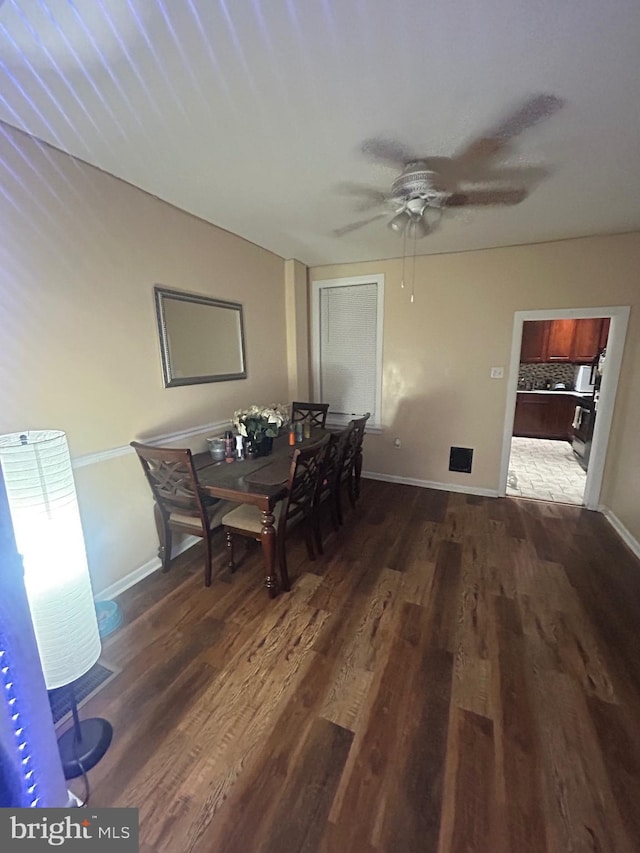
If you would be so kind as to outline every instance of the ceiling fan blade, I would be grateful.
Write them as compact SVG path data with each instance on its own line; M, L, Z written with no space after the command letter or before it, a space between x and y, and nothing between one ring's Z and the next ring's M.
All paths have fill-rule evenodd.
M529 166L492 168L488 166L474 169L472 174L466 180L467 182L480 184L485 188L491 184L503 187L511 187L518 185L531 189L550 176L551 170L546 167Z
M370 223L382 218L387 217L388 213L381 213L372 217L349 224L336 229L332 232L335 236L339 237L365 226Z
M538 94L525 101L520 107L493 129L491 136L503 142L507 141L545 119L550 117L564 105L564 101L554 95L544 94Z
M389 165L402 169L408 162L419 159L413 152L397 141L380 138L374 138L364 141L361 147L362 153L368 158L381 161Z
M368 185L350 182L343 182L338 185L338 191L344 194L354 196L358 196L362 199L355 209L362 211L389 203L389 196L382 191Z
M467 174L472 166L489 160L505 148L511 139L543 120L550 117L564 105L564 101L554 95L544 94L538 94L527 99L513 112L495 126L473 140L453 159L462 174Z
M477 172L481 170L499 152L502 147L497 141L487 137L474 139L461 153L453 158L453 165L452 169L456 183L474 180Z
M510 189L494 190L486 189L484 190L471 190L467 192L460 192L452 193L447 199L445 203L445 207L476 206L507 205L514 205L523 201L528 194L526 190L522 189Z

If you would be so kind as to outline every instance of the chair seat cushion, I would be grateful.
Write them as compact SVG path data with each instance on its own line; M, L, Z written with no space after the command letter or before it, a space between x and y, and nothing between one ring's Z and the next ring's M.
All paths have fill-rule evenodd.
M233 507L237 505L232 502L220 500L213 506L207 507L209 518L209 524L211 531L222 525L222 517ZM199 516L192 516L177 512L172 512L169 517L169 523L174 523L193 528L195 532L202 530Z
M221 523L226 527L230 527L246 531L253 534L260 535L262 527L262 512L255 506L244 504L240 504L230 511L223 515ZM274 523L276 527L282 511L283 503L279 501L276 505L273 510L275 520Z

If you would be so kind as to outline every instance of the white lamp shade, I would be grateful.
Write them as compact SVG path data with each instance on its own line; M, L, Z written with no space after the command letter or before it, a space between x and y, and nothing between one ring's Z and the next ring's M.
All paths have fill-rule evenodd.
M62 431L42 430L0 436L0 457L17 547L23 558L25 585L45 681L48 689L54 689L74 681L90 669L100 656L101 645L71 464L66 437Z

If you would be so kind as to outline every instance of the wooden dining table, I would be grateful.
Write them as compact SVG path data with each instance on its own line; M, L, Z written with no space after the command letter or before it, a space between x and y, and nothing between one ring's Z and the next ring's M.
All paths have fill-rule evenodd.
M289 473L294 451L322 439L328 433L327 429L313 429L310 437L292 446L288 444L288 434L274 438L272 453L267 456L230 461L214 461L209 452L194 454L193 458L201 488L208 496L256 506L260 511L262 523L260 538L265 569L265 585L271 598L278 594L279 584L275 569L276 561L276 535L273 510L277 502L286 497Z

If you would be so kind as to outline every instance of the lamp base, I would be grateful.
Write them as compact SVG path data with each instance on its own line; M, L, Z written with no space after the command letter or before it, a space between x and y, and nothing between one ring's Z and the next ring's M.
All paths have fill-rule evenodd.
M78 738L76 726L68 730L57 740L65 779L76 778L96 765L105 754L112 740L113 730L109 722L100 718L91 718L80 721L79 728L80 734Z
M80 798L71 791L67 789L68 800L64 808L83 807L83 803Z

